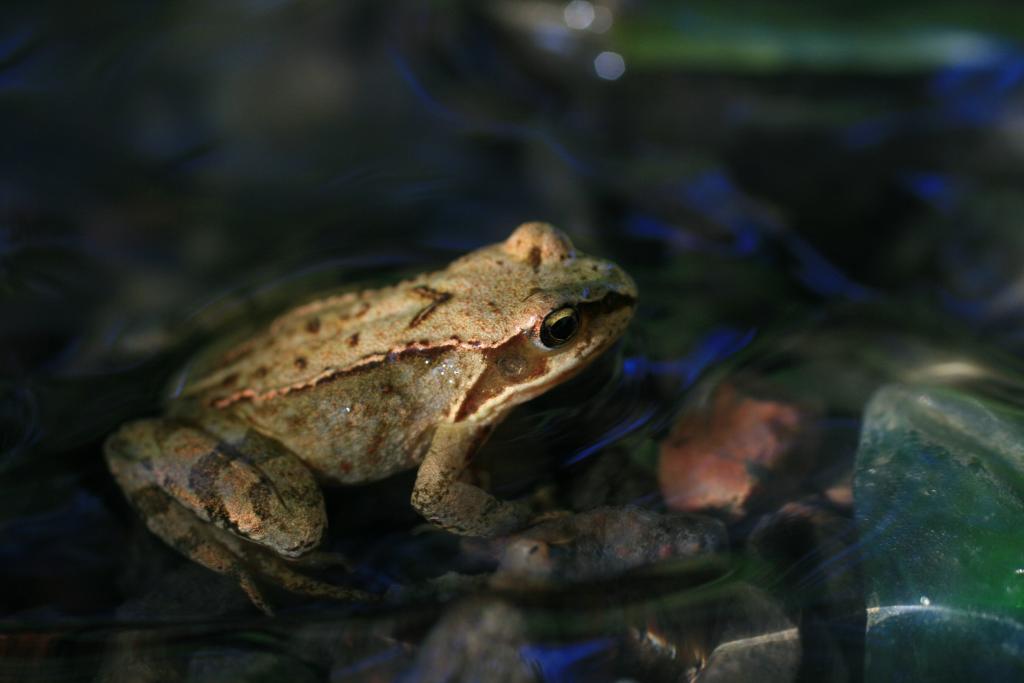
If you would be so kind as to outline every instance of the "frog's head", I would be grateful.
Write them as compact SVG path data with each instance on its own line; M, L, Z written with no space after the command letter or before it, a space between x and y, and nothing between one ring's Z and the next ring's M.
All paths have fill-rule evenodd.
M528 223L518 227L506 241L471 254L466 265L474 269L478 292L475 299L497 309L490 315L504 318L506 334L483 352L488 366L465 399L455 419L487 419L501 414L508 408L538 395L578 373L622 335L633 314L637 297L636 284L622 269L610 262L578 252L564 233L544 223Z

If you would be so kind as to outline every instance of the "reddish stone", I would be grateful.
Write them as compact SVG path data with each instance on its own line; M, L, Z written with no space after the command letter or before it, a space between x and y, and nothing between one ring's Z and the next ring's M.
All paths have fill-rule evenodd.
M745 515L751 500L762 492L768 479L783 470L802 470L793 456L801 439L807 415L797 406L782 402L761 400L742 395L729 385L722 385L716 391L708 407L685 414L678 420L669 436L660 445L658 476L661 493L670 509L691 512L715 510L736 518Z

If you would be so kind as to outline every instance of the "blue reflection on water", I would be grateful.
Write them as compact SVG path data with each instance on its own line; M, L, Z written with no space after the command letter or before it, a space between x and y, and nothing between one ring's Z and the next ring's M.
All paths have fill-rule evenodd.
M950 213L955 207L959 200L957 188L950 177L945 174L930 172L905 173L902 178L904 186L920 199L943 213Z
M939 70L934 75L929 84L930 93L936 98L945 99L955 99L968 98L980 101L984 98L1004 95L1024 81L1024 55L1014 52L1010 52L988 64L952 65Z
M29 55L18 55L19 52L27 48L35 33L26 23L10 27L0 37L0 89L6 89L27 88L33 85L33 74L30 65Z
M806 286L817 294L827 297L843 297L856 301L862 301L870 297L870 290L847 277L844 273L826 259L808 243L795 235L787 234L785 240L791 253L797 260L796 277Z
M23 90L38 87L38 75L33 71L31 60L23 60L0 68L0 90Z
M765 237L770 237L796 261L794 276L810 290L824 297L843 297L857 301L867 299L871 293L869 289L853 281L806 241L771 218L759 214L753 204L722 171L712 171L700 175L684 184L682 195L684 203L691 209L720 225L729 229L733 236L731 254L741 257L751 256L760 251L765 242ZM635 232L638 228L650 235L665 239L671 229L664 225L656 226L649 222L631 226ZM668 242L679 244L678 238Z
M680 378L684 388L689 387L706 368L715 363L736 353L746 347L756 336L756 327L743 331L728 327L720 327L710 332L699 342L695 350L683 358L665 361L652 361L641 356L626 358L623 362L623 370L627 377L635 378L647 375L670 376Z
M616 425L593 443L575 454L563 462L563 466L569 466L579 462L602 450L609 445L615 442L649 422L656 412L654 408L648 408L639 416L634 419Z
M853 124L841 132L840 139L847 146L854 149L878 145L896 135L961 127L978 127L990 125L998 119L1006 104L1008 96L1024 82L1024 55L1018 51L1005 48L987 63L955 64L937 70L930 80L928 94L934 99L934 105L905 111L899 111Z
M695 178L684 183L682 194L683 201L690 208L721 225L727 227L734 235L733 249L736 254L742 256L751 254L757 250L761 243L760 226L745 205L744 198L724 172L720 170L714 170L699 175Z
M545 681L551 682L570 683L577 679L572 670L573 665L611 647L615 641L610 638L600 638L593 640L554 646L548 645L529 644L520 648L520 653L522 657L539 668Z
M9 30L0 36L0 62L10 59L15 53L25 47L34 35L34 31L25 23L10 27Z
M736 198L736 189L726 175L721 171L716 170L704 173L685 183L683 189L683 196L687 203L704 214L725 224L730 224L731 207L734 203Z
M945 310L958 317L977 322L981 322L985 320L989 311L988 304L989 300L976 300L968 299L956 296L944 289L939 289L938 292L940 302Z
M719 248L712 242L682 227L668 223L648 214L633 212L626 219L625 229L628 234L636 238L654 240L677 251L715 251Z

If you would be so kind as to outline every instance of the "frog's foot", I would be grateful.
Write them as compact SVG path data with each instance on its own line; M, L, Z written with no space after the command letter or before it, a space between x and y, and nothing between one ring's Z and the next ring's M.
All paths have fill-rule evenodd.
M314 551L300 557L292 559L289 563L303 568L320 569L342 568L350 573L355 572L355 565L346 557L339 553L324 551Z
M258 586L255 575L230 547L220 537L225 533L199 520L159 488L152 486L129 493L129 500L142 514L148 528L177 551L213 571L235 578L252 603L265 614L273 615L273 610Z
M290 562L256 547L250 556L254 564L259 568L260 574L289 591L298 594L347 602L375 602L380 598L372 593L322 582L297 572L289 566Z

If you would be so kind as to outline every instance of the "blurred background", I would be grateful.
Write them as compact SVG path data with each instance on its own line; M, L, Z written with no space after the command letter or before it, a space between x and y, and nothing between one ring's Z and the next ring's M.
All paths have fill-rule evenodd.
M1020 675L1024 659L1021 478L1020 353L1024 344L1024 5L1009 0L834 3L572 0L334 2L290 0L50 3L7 0L0 9L0 571L0 653L13 680L472 680L716 680L706 666L717 643L772 633L779 648L749 653L755 671L780 671L778 680L857 680L904 675ZM631 504L652 515L699 514L724 525L715 567L680 568L627 626L578 634L584 602L551 608L543 597L470 609L430 581L449 572L481 577L495 570L494 552L439 533L413 533L418 520L407 509L409 477L358 496L329 497L335 546L358 558L357 584L383 592L423 581L434 587L416 598L400 597L382 615L322 603L284 608L286 623L260 622L228 580L193 566L148 536L113 484L100 458L102 438L124 420L157 413L175 370L206 342L251 326L318 291L373 284L444 264L532 219L567 230L579 248L619 262L639 283L642 303L627 339L592 372L526 406L493 438L492 488L510 496L548 485L559 507L581 511ZM963 482L962 472L902 470L898 453L922 453L932 443L943 452L970 453L990 477L959 497L888 506L904 481ZM947 596L940 638L929 624L885 628L878 608L936 600L918 588L954 565L964 569ZM483 614L521 627L511 662L463 642ZM910 436L893 437L892 415L919 398L932 418L906 417ZM978 525L994 525L986 548L963 545ZM709 471L717 491L692 490L692 471ZM727 576L741 597L704 590ZM722 454L739 457L739 471L720 472ZM928 566L884 564L915 553ZM460 669L437 652L468 652ZM993 588L974 593L965 577L981 577ZM536 458L501 458L528 445ZM597 611L641 600L632 592ZM934 414L959 416L936 432ZM874 394L895 381L908 394ZM865 489L856 478L891 472Z

